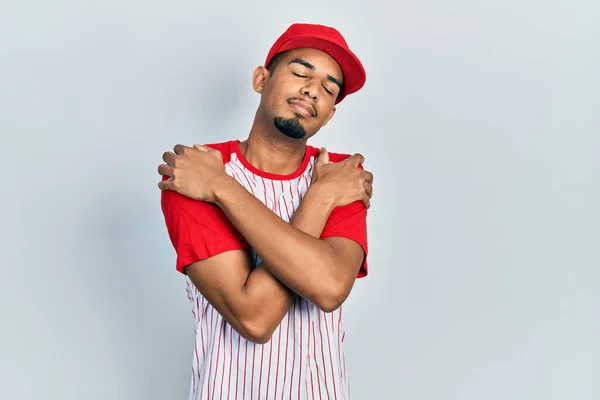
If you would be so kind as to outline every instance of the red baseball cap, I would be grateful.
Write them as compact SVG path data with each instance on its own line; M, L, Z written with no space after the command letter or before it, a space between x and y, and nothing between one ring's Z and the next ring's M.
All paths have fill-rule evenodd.
M362 88L366 81L366 73L364 68L357 56L350 50L343 36L335 28L322 25L314 24L297 23L291 25L277 40L271 48L266 59L264 67L267 67L274 56L285 51L300 48L314 48L325 52L335 59L344 74L342 90L338 96L335 104L339 103L348 95L356 92Z

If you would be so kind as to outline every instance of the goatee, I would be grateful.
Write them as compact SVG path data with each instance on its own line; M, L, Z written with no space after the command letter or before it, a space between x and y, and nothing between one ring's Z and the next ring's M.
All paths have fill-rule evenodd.
M306 132L304 128L300 122L301 117L292 118L276 117L274 119L274 126L282 133L286 136L293 139L300 139L306 136Z

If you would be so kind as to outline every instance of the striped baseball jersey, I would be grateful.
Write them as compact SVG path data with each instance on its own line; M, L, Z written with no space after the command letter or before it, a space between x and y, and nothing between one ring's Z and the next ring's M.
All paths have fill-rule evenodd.
M222 399L248 399L252 400L287 399L350 399L350 391L344 349L345 333L341 307L331 313L324 312L311 302L298 296L268 342L262 345L246 340L238 334L201 294L185 273L185 266L228 250L252 250L246 241L216 205L189 199L173 191L162 191L161 203L169 236L177 254L176 269L186 277L187 293L194 319L195 333L189 400ZM263 172L251 165L241 154L238 140L208 145L222 152L226 172L286 222L290 220L310 185L313 169L320 150L308 145L301 166L291 175L279 175ZM343 236L358 242L365 252L365 259L357 277L367 276L367 252L366 209L361 201L335 209L328 220L321 237ZM341 161L350 155L329 153L330 162Z

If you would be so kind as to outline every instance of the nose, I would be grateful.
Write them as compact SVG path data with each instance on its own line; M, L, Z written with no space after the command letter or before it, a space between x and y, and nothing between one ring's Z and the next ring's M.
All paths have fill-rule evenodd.
M301 89L301 93L305 96L307 96L311 98L314 102L318 102L319 92L318 87L315 81L311 80Z

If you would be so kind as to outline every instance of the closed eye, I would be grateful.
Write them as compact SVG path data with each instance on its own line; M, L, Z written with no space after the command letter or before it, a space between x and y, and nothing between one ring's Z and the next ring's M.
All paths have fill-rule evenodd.
M293 75L300 78L304 78L305 79L309 77L304 75L303 75L293 72L292 73ZM323 85L323 87L328 94L333 96L333 92L329 90L326 86Z

